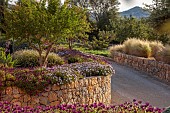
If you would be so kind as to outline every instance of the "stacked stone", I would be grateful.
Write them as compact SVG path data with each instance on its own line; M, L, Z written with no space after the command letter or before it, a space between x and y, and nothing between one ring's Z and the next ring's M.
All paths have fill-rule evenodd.
M95 102L99 103L100 102L104 103L105 104L110 104L111 102L111 77L109 74L108 76L104 76L90 77L86 78L67 84L59 86L57 85L50 85L42 92L41 92L34 96L31 96L27 94L23 91L16 87L8 87L4 89L1 93L1 100L4 101L8 101L16 105L25 106L35 107L40 105L43 106L48 105L52 106L60 104L72 104L76 103L87 104L91 104Z
M150 75L157 78L162 80L168 83L170 83L170 65L168 64L162 63L164 62L159 62L155 60L141 57L137 57L130 55L125 54L117 52L115 53L114 54L113 60L118 63L124 65L132 67L137 70L145 72Z

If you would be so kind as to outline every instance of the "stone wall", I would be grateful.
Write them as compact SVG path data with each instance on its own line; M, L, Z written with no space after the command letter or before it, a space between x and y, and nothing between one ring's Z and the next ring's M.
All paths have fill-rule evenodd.
M138 57L134 56L121 53L117 52L116 52L113 57L113 60L118 63L124 65L132 67L136 69L137 70L139 70L145 72L150 75L166 82L169 84L170 84L170 65L166 64L162 62L154 61L156 60L140 57Z
M16 87L8 87L4 89L1 93L1 101L8 101L14 104L16 104L22 106L26 106L35 107L40 105L44 106L45 105L51 105L51 106L59 104L71 104L76 103L87 104L91 104L95 102L102 102L106 104L110 104L111 102L111 77L109 74L108 76L104 76L90 77L82 79L79 80L65 85L60 86L54 85L49 85L45 90L45 91L38 94L34 96L31 96L27 94L20 89Z

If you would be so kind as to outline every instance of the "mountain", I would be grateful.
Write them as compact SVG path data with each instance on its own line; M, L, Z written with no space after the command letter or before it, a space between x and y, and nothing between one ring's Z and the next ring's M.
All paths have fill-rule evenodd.
M138 18L145 18L149 16L150 15L149 12L145 11L145 10L138 6L134 7L128 10L121 12L120 11L120 15L124 17L124 16L128 17L132 16Z

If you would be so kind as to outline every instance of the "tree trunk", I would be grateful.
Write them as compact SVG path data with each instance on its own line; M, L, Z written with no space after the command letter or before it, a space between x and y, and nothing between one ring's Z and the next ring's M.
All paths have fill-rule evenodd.
M39 55L39 62L41 68L43 65L43 60L42 51L38 51Z
M69 49L72 50L72 41L73 40L69 39Z
M52 48L53 44L49 45L49 46L47 50L43 61L43 65L42 66L46 67L48 62L47 61L48 56Z

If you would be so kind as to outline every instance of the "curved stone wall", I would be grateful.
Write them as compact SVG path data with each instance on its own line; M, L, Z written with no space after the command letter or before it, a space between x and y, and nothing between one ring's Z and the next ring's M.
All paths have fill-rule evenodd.
M40 105L44 106L45 105L51 105L51 106L59 104L72 104L76 103L87 104L91 104L95 102L101 102L106 104L110 104L111 102L111 77L109 74L108 76L104 76L90 77L82 79L79 80L65 85L60 86L54 85L49 85L45 90L45 91L38 94L34 96L31 96L27 94L18 88L16 87L8 87L4 89L1 93L1 101L8 101L14 104L16 104L22 106L26 106L35 107Z
M131 55L124 54L122 53L117 52L115 53L114 54L113 60L118 63L121 64L129 66L141 71L145 72L150 75L166 82L169 84L170 84L170 65L166 64L162 62L160 62L146 58L133 56Z

